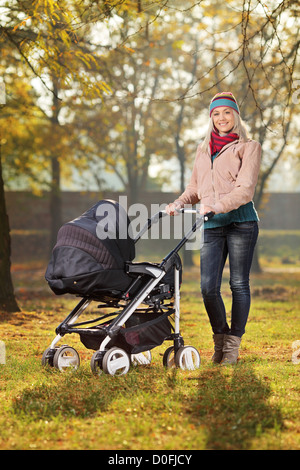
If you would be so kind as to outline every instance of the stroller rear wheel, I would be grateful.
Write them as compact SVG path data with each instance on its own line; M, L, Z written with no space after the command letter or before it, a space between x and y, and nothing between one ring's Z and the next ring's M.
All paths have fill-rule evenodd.
M122 349L117 347L113 347L106 352L103 358L103 370L106 374L113 375L125 375L128 371L130 367L130 360L128 354Z
M183 370L195 370L199 368L200 364L200 355L197 349L192 346L185 346L181 348L180 347L175 356L175 364Z
M59 348L58 348L55 353L53 359L53 366L58 369L62 372L64 372L69 369L76 369L78 368L80 364L80 360L78 352L73 348L68 346L63 346Z

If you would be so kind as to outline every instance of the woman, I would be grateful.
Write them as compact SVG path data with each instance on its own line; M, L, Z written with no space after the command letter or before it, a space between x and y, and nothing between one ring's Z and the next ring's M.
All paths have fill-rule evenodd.
M250 297L249 274L258 233L258 217L252 200L257 182L261 158L261 147L259 143L249 139L244 125L241 119L237 102L232 93L224 92L214 96L210 104L210 118L208 131L205 139L198 147L190 182L183 193L175 202L168 205L166 209L167 213L172 215L186 204L195 204L201 201L200 210L202 214L214 212L214 217L205 222L204 243L200 251L201 267L201 289L206 310L208 314L213 333L214 347L213 363L233 364L237 362L241 339L244 334L250 307ZM220 290L223 270L227 256L229 257L230 275L230 284L232 295L231 324L229 328L226 318L226 313Z

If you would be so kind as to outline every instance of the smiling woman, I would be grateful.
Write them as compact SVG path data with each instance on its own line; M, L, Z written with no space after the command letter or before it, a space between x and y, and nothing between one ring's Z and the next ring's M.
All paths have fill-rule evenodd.
M245 331L250 305L250 296L249 275L253 253L258 234L258 217L252 201L258 176L261 157L261 147L259 143L249 139L244 125L241 119L238 104L232 93L224 92L215 95L210 102L208 131L203 143L199 145L190 182L181 196L165 210L172 216L176 210L187 204L195 204L201 201L201 210L203 214L214 212L214 217L205 223L204 242L200 250L201 262L201 288L204 302L212 328L215 350L212 360L216 363L233 364L237 362L240 342ZM231 326L227 323L225 307L220 292L223 270L227 256L230 262L230 284L232 296Z
M219 107L215 109L214 109L212 113L213 122L215 127L219 132L220 135L225 135L231 131L233 129L235 121L234 118L234 114L232 109L228 107Z

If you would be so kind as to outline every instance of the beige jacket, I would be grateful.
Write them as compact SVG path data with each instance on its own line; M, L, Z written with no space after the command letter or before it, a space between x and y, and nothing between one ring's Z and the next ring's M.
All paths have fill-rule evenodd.
M239 142L238 140L223 147L212 164L211 157L208 152L202 150L199 145L197 151L193 169L190 181L182 195L175 202L182 206L186 204L195 204L199 202L206 205L212 206L215 213L226 213L238 208L252 200L254 194L259 172L261 159L261 146L258 142L251 140L244 142Z

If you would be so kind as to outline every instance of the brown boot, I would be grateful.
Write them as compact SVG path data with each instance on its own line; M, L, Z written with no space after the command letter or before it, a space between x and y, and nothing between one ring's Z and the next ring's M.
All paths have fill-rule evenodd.
M211 359L212 361L213 362L218 364L221 363L223 356L224 336L226 335L222 334L213 334L214 348L214 353Z
M226 365L227 364L236 364L238 359L239 351L239 347L241 342L241 338L233 335L224 335L223 357L221 363L222 364Z

